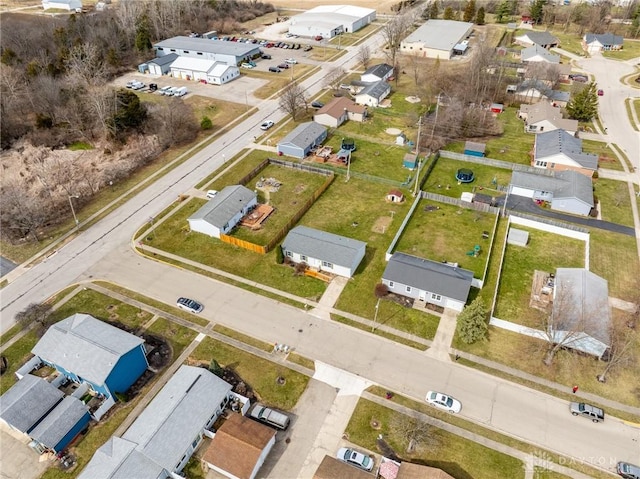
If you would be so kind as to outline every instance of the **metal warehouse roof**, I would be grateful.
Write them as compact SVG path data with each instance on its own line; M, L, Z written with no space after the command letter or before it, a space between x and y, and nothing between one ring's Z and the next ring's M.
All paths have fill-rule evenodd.
M29 432L37 422L59 402L64 395L61 391L42 378L27 374L0 397L0 418L15 428L25 433Z
M226 187L204 205L188 219L193 220L202 219L211 224L221 229L252 200L256 197L256 193L241 185L232 185Z
M535 140L535 159L542 160L557 154L564 154L573 160L581 166L589 169L596 170L598 166L598 155L582 152L582 140L572 135L561 129L550 131L537 134Z
M176 59L171 65L171 69L177 69L204 72L206 73L213 69L217 62L213 60L211 60L182 56Z
M377 10L368 8L349 5L320 5L306 12L308 13L315 12L322 12L333 13L351 16L356 20L362 18L377 12L375 11Z
M291 24L299 26L303 25L328 27L332 29L347 24L351 24L374 13L375 15L375 10L366 8L346 5L321 5L291 18Z
M137 449L145 455L172 472L190 445L211 418L232 389L231 385L204 368L182 365L124 434L122 438L137 443Z
M554 199L571 198L576 198L591 206L594 205L592 181L589 177L575 171L566 170L556 172L551 176L530 172L514 171L512 175L511 185L538 191L545 191L553 193Z
M473 26L473 23L448 20L429 20L404 39L404 42L409 43L421 42L428 48L450 51L462 38L466 36Z
M83 402L76 398L71 396L66 396L33 430L30 434L31 437L50 448L54 448L84 416L88 414L88 408Z
M194 38L183 36L179 36L164 40L153 45L156 48L184 50L196 52L204 52L214 54L225 54L239 56L244 56L250 54L255 51L259 51L259 47L255 44L240 43L228 41L214 40L203 38Z
M283 247L285 250L332 263L332 264L351 268L357 268L356 261L360 258L361 254L366 248L366 243L361 241L303 226L297 226L289 232L283 243Z
M311 122L306 122L299 125L278 143L281 144L292 144L303 149L315 143L315 142L327 129L323 126L313 121Z
M464 269L402 253L394 253L387 265L383 274L383 279L395 282L464 302L467 299L473 277L473 272Z
M32 350L32 353L51 363L58 365L82 378L99 385L103 384L121 357L133 349L144 343L143 339L86 314L77 313L51 326Z
M171 63L179 57L180 56L175 53L171 53L160 57L157 57L147 62L148 64L151 63L155 64L159 66L163 66Z

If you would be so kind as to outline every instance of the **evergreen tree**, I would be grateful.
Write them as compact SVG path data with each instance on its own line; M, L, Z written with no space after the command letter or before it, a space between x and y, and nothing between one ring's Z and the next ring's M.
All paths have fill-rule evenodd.
M137 24L135 42L135 47L137 51L142 52L146 52L152 48L151 40L151 36L149 20L146 14L143 14L139 19Z
M466 3L463 14L463 21L466 22L472 22L476 14L476 5L475 0L468 0Z
M454 12L452 8L448 6L448 7L445 8L443 16L443 19L448 20L453 20L454 18Z
M598 102L595 82L591 82L579 92L572 97L566 108L570 118L585 122L590 121L597 116L598 110Z
M487 311L481 299L476 298L473 302L464 308L462 312L458 315L457 322L457 331L462 341L468 345L480 340L485 340L488 332L488 325L486 320L487 316Z
M508 19L510 8L509 0L504 0L497 8L495 12L495 16L497 24L498 23L502 23L506 20Z
M213 124L211 119L207 116L205 116L201 119L200 126L202 130L209 130L213 128Z
M209 371L221 378L222 378L224 371L222 367L220 365L215 359L211 359L211 361L209 367Z
M547 3L546 0L534 0L530 8L530 15L533 21L537 24L541 24L544 16L544 7Z
M280 245L276 247L276 263L279 264L283 264L284 262L284 254L281 246Z
M485 23L485 11L484 7L480 7L477 12L475 22L478 25L484 25Z
M431 5L430 9L430 13L429 17L432 19L437 19L439 14L439 9L437 0L434 0Z

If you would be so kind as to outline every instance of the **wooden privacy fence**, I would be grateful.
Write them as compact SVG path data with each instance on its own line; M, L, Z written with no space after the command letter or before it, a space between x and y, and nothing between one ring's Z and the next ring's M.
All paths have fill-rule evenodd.
M247 241L224 234L220 234L220 240L227 243L255 252L261 254L266 254L268 251L265 246L260 245Z
M307 269L304 271L304 275L307 276L315 278L327 283L331 282L332 277L319 271L318 271L311 269Z

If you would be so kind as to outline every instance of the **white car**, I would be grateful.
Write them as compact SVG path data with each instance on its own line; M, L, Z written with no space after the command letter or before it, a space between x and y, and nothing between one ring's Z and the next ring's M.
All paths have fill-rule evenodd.
M461 410L461 403L457 400L453 398L442 393L437 392L433 391L429 391L426 396L426 402L433 406L451 413L459 413Z
M168 95L170 90L174 87L172 87L167 85L159 89L158 92L161 95Z
M372 471L374 464L374 460L372 457L359 452L353 449L347 448L341 448L337 453L336 457L341 461L367 471Z
M209 199L211 199L215 197L218 193L218 191L216 190L208 190L206 196Z
M295 64L299 63L293 58L289 58L284 60L285 62L286 63L291 64Z
M176 304L178 308L188 311L195 314L200 313L203 309L203 305L192 299L187 298L183 297L179 297Z
M144 88L146 86L143 82L137 81L133 82L133 83L131 88L135 90L139 90Z
M274 126L274 122L270 120L266 120L260 125L260 129L265 131L269 129Z

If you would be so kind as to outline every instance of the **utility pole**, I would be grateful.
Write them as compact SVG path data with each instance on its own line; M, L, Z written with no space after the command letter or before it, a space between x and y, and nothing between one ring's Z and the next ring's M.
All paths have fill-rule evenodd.
M76 230L79 226L79 221L76 215L72 200L72 198L76 198L75 199L79 198L79 195L68 195L68 198L72 213L75 222L76 228Z
M418 159L418 164L417 173L415 178L415 182L413 196L415 197L417 194L419 179L420 174L421 160L419 156L420 154L420 140L421 132L422 116L420 116L418 124L418 131L416 141L416 156Z
M437 97L437 101L436 108L434 123L432 129L430 140L430 148L433 141L435 130L437 123L439 107L440 100L440 96L442 92L440 92Z

